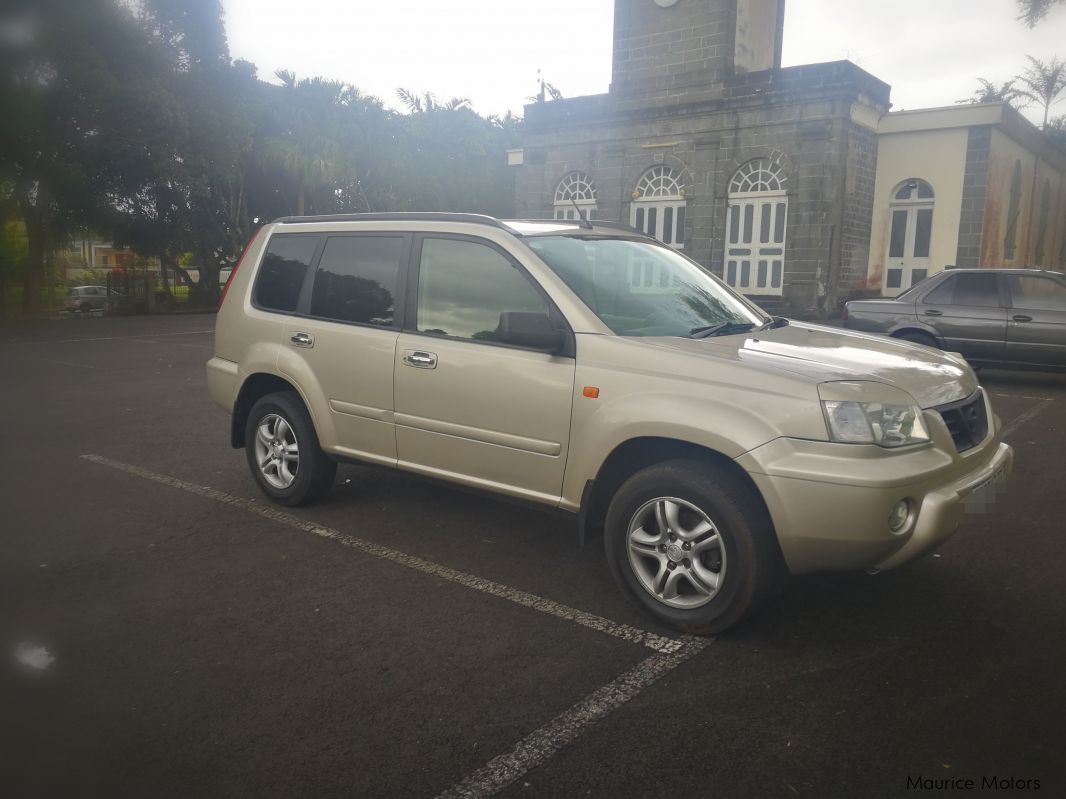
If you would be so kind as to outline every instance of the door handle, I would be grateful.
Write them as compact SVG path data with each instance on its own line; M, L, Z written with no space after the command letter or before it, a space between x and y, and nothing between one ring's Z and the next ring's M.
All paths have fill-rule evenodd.
M403 355L402 360L404 364L418 368L431 369L435 369L437 364L437 355L431 352L407 350Z
M1027 315L1012 315L1012 320L1016 322L1029 322L1033 321L1032 317Z
M942 311L937 310L933 309L924 310L924 314L928 316L943 316Z
M290 338L291 343L297 346L311 348L314 344L314 339L313 335L303 332L296 332L291 335Z

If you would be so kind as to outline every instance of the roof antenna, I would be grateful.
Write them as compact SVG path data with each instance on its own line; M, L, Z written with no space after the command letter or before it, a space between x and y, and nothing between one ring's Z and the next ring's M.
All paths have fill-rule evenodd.
M593 229L593 226L591 222L583 216L580 208L576 202L576 200L572 195L571 201L575 209L579 226L584 229Z

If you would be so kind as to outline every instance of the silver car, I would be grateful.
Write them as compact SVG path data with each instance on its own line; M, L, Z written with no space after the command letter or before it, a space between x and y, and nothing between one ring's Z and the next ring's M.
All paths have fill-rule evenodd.
M948 269L893 298L847 302L845 311L844 326L853 330L876 333L960 353L973 365L1003 368L1066 371L1066 276L1058 272L1029 269Z
M69 288L64 299L64 309L68 312L78 312L87 315L95 311L101 311L108 310L121 296L118 292L111 290L104 286L87 285Z
M993 502L1013 461L988 397L961 356L867 334L768 317L699 264L633 229L601 221L504 221L468 214L427 213L286 217L261 228L222 295L207 383L213 400L232 414L231 444L245 449L251 474L268 498L285 506L309 503L331 489L339 461L388 466L573 512L581 534L603 531L609 567L623 593L661 622L695 633L717 633L739 622L773 594L786 573L897 567L941 545L968 513Z

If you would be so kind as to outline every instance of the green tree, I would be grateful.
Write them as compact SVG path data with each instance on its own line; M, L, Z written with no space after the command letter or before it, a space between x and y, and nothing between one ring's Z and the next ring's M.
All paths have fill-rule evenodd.
M148 142L145 120L165 116L169 103L158 83L161 62L153 57L128 10L108 0L87 0L74 4L54 0L22 1L6 6L0 27L21 32L0 53L0 107L5 109L0 126L0 174L10 180L27 235L28 249L23 300L24 311L39 311L44 288L54 303L53 252L74 227L95 223L115 212L129 197L122 187L143 161Z
M275 111L267 121L258 148L258 156L263 169L275 175L277 188L288 201L288 212L298 215L333 211L338 204L338 192L357 183L359 156L369 147L364 117L382 114L380 102L341 82L317 78L297 80L293 73L281 70L275 74L281 86L265 88L275 100L270 105Z
M984 78L977 78L979 86L970 97L959 99L956 104L972 104L998 102L1005 102L1015 105L1020 97L1020 92L1015 88L1014 84L1017 79L1013 79L998 85Z

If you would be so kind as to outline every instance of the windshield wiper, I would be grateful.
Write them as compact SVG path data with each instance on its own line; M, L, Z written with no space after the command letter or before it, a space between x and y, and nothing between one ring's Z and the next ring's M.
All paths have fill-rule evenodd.
M746 323L724 322L718 324L694 328L689 333L689 337L695 339L700 339L722 335L745 332L749 332L755 327L755 323Z

